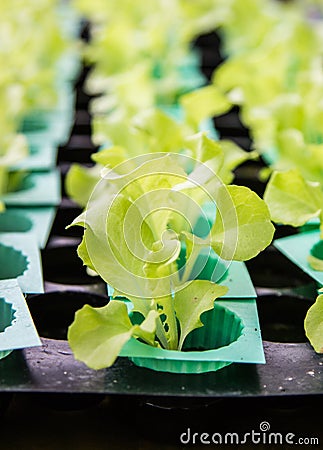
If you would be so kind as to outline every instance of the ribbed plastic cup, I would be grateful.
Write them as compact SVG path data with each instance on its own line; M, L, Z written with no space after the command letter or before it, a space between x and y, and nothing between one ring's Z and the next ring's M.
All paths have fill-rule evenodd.
M228 309L215 303L214 309L203 313L201 317L204 326L193 331L188 335L184 343L182 351L173 351L165 350L165 357L161 357L161 350L147 345L147 350L150 354L150 357L133 357L129 356L129 358L135 365L148 368L157 371L187 374L201 373L215 371L232 364L230 357L230 344L234 343L241 335L244 327L241 318ZM220 360L215 357L214 350L218 349L226 346L228 350L228 360ZM176 354L176 358L172 359L171 353ZM154 355L158 352L158 356Z

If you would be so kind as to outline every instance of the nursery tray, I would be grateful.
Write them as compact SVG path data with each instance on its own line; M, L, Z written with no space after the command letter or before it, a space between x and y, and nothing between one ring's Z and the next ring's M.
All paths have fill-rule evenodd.
M32 139L42 140L44 142L51 142L56 146L65 144L69 137L72 128L74 115L75 94L70 86L69 82L59 81L57 88L57 103L52 109L48 110L32 112L33 116L25 125L23 131ZM40 123L41 127L37 127L37 116Z
M3 260L0 259L0 272L2 276L2 279L11 278L16 278L23 293L40 293L44 292L42 272L39 247L33 233L0 233L0 249Z
M33 136L25 133L28 143L30 151L28 156L10 168L14 170L20 169L30 171L45 171L55 167L56 163L58 149L56 145L51 141L47 139L43 139L42 136Z
M55 206L59 204L61 199L60 174L59 169L54 169L47 172L33 172L29 174L23 184L22 189L8 193L0 197L0 200L4 202L8 206Z
M310 276L321 286L323 286L323 272L313 270L308 263L307 258L313 245L320 240L320 233L318 229L317 230L301 233L276 240L273 242L274 246L299 267L306 273Z
M34 234L38 242L39 247L43 249L46 245L53 222L55 218L56 211L56 207L8 207L5 211L0 214L0 233L7 232L30 232Z
M255 397L307 395L322 395L323 373L323 357L315 354L309 344L288 344L264 342L264 348L267 364L233 364L216 372L200 374L178 374L160 373L147 369L137 367L125 358L119 358L112 368L96 371L75 360L67 342L58 340L42 339L43 346L17 351L0 361L0 391L5 392L37 392L60 393L93 393L150 396L222 398L227 397Z
M50 124L48 125L47 129L43 129L33 126L33 130L30 128L26 127L23 132L28 135L31 140L41 140L44 142L49 142L56 147L62 145L66 143L69 137L73 124L72 116L65 112L60 113L65 117L61 117L58 119L52 119ZM60 114L59 112L55 114Z
M47 135L51 139L55 142L65 139L69 129L72 124L72 120L66 120L70 114L59 112L61 111L49 110L38 110L36 111L32 111L29 115L24 118L22 125L22 132L25 133L34 133L43 133Z
M81 60L79 52L72 49L65 52L60 58L57 63L57 67L58 77L63 81L67 81L74 82L79 77L82 67Z
M28 307L16 280L14 279L0 281L0 299L11 307L12 315L11 323L0 333L0 355L10 351L16 349L20 349L30 347L41 346L42 344L32 320Z

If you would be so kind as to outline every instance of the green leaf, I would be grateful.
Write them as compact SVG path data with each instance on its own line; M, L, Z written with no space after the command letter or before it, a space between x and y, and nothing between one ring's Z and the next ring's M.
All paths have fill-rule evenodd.
M223 139L219 141L219 145L220 145L223 151L224 157L224 166L228 169L233 170L239 165L243 163L248 160L253 160L258 159L259 155L254 151L246 151L244 150L232 141Z
M123 147L119 146L114 146L101 150L91 155L91 159L97 163L103 166L107 166L113 168L117 166L123 162L127 159L127 152Z
M202 313L213 308L215 300L227 292L228 288L224 286L220 286L206 280L194 280L194 281L186 283L183 288L175 292L174 305L176 315L180 325L180 338L178 348L180 351L187 335L195 329L204 326L200 319Z
M193 91L180 97L180 105L184 108L185 114L188 122L193 124L197 129L199 125L204 119L225 113L231 108L232 104L228 101L227 97L218 90L215 86L210 85Z
M118 174L114 172L110 171L104 174L104 177L107 182L116 186L119 192L135 204L145 221L152 231L156 242L162 242L162 234L166 231L168 222L173 210L172 187L186 179L186 174L181 165L180 157L177 154L157 153L153 155L144 155L137 159L136 158L128 161L117 168Z
M153 310L157 311L159 309L157 308L158 304L157 301L150 299L134 297L129 294L127 297L133 305L132 312L139 312L143 317L147 317L150 311ZM166 333L165 334L165 329L161 320L160 315L156 321L156 336L160 343L163 348L167 349L169 348L169 344ZM114 296L120 295L120 293L114 290Z
M65 185L66 191L69 197L81 206L85 207L90 197L93 190L100 179L100 169L97 167L91 168L87 168L79 164L72 164L72 165L67 174L65 181Z
M207 137L206 132L200 132L193 135L189 136L185 139L185 148L190 150L191 153L190 156L197 161L205 163L208 162L208 166L210 166L210 161L212 161L212 168L216 174L218 173L223 165L224 161L224 154L223 149L219 142L214 141L214 140Z
M162 111L156 108L146 109L135 116L133 120L133 126L140 131L143 139L145 140L148 151L156 151L153 149L157 148L159 152L177 151L181 149L186 130L184 126Z
M297 227L302 225L313 218L319 217L322 211L323 199L323 195L319 183L306 181L302 176L298 170L295 169L283 172L274 172L271 177L265 191L264 198L270 210L272 220L278 223L291 225Z
M226 260L235 260L244 261L252 258L265 248L271 243L274 232L274 228L271 222L268 208L265 202L255 193L246 187L242 186L229 185L220 187L216 196L217 213L215 222L210 233L211 245L215 252L222 258Z
M84 234L82 240L77 249L77 253L78 255L82 260L84 265L86 266L93 271L95 271L95 268L92 263L90 256L89 256L86 244L86 243L85 237Z
M111 187L111 191L105 191L99 195L93 194L93 201L89 202L87 210L73 222L74 226L78 224L85 226L84 238L79 251L84 263L94 270L115 289L121 292L126 296L130 295L145 298L154 298L171 293L172 278L176 278L176 260L180 251L180 244L176 234L167 229L168 222L173 206L171 199L172 192L171 187L187 176L182 168L175 164L172 155L164 156L146 161L131 171L120 175L113 171L107 172L105 181ZM114 188L118 194L113 193Z
M225 184L231 183L234 178L233 170L238 166L248 160L253 160L257 159L259 155L254 151L247 152L233 142L234 141L225 140L220 140L219 144L223 151L224 159L222 167L219 171L218 174Z
M307 312L304 323L305 329L305 333L314 349L318 353L323 353L323 295L319 295L317 298L315 303L311 306Z
M153 346L156 326L155 324L156 320L159 315L156 311L150 311L144 321L139 325L133 325L129 319L127 307L125 303L121 301L113 300L105 306L101 308L96 308L86 305L80 310L76 312L75 319L68 331L68 341L76 359L82 361L89 367L96 370L111 366L115 361L124 345L133 336L141 339Z

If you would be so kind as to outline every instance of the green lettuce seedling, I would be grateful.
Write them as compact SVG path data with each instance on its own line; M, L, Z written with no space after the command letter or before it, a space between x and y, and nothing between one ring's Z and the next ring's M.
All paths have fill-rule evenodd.
M134 302L134 308L145 317L139 325L132 323L128 313L127 305L124 301L113 300L102 308L93 308L87 305L77 312L74 323L69 327L68 337L69 343L74 353L75 358L84 362L93 369L100 369L111 366L115 361L126 342L133 337L141 340L149 345L165 348L171 350L180 350L187 335L195 329L203 326L200 317L202 312L212 309L216 298L225 294L227 288L204 280L198 280L191 283L180 291L171 296L151 301L149 305L145 300L141 306ZM162 315L167 319L161 320Z
M304 179L298 170L294 169L283 172L274 172L271 177L268 184L264 195L264 199L269 207L273 222L300 227L312 219L318 219L320 224L320 237L323 238L323 193L319 182L311 182ZM312 306L308 310L304 323L306 335L316 352L323 353L323 295L320 295ZM307 258L310 265L314 270L323 271L322 248L323 241L321 240L313 246Z
M269 181L264 194L264 199L268 206L270 211L272 220L277 223L298 227L303 225L312 219L318 219L320 223L320 237L323 238L323 194L320 183L305 180L297 169L293 169L288 171L280 172L275 171L272 175ZM309 265L316 270L323 271L323 259L319 258L317 252L308 256Z
M96 187L86 209L73 223L85 228L82 242L77 251L85 265L100 275L114 290L114 296L127 298L134 306L133 312L141 313L142 323L134 324L129 318L125 303L119 300L111 300L107 306L97 309L86 306L78 312L68 334L69 343L76 357L95 369L111 366L126 342L133 337L143 340L147 344L173 350L181 350L186 337L192 330L202 326L200 315L213 307L215 299L227 292L227 288L206 280L197 280L198 274L192 279L192 270L202 249L213 251L224 260L246 260L255 256L271 242L274 230L266 203L249 189L241 186L226 186L208 166L200 163L192 164L192 159L186 156L168 153L142 155L134 160L130 160L113 169L107 169L102 172L102 188ZM212 200L217 213L215 219L210 225L208 236L201 237L194 233L194 227L205 203ZM193 167L189 174L185 170L189 166ZM184 265L179 265L179 260L184 258Z
M306 315L304 325L305 323L305 329L306 335L314 349L318 353L323 353L323 296L322 294L317 297L316 301L309 309Z
M152 153L159 149L158 151L184 154L196 160L210 165L224 183L229 184L233 179L233 170L244 161L257 158L257 154L253 152L246 152L231 141L221 140L216 142L208 136L208 131L195 133L195 126L191 127L187 122L179 122L158 108L153 108L138 113L129 121L124 120L122 116L114 115L108 116L100 122L94 123L94 133L101 138L97 142L106 143L100 151L92 154L92 159L98 164L91 168L85 168L77 164L73 164L66 177L66 191L71 198L82 206L85 206L94 187L100 179L100 172L104 166L114 168L122 162L145 153ZM186 107L188 116L192 108L190 97L187 97L189 101Z

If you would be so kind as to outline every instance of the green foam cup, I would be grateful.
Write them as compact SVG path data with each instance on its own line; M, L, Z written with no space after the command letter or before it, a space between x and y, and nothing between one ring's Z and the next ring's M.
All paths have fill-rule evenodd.
M239 300L227 299L229 300L215 300L214 309L202 314L201 319L204 326L191 332L185 340L183 351L168 350L150 346L133 338L127 342L121 351L120 356L127 356L135 365L157 371L187 374L193 374L216 371L234 363L254 363L263 364L265 361L255 298ZM138 321L138 315L131 316L133 321ZM129 301L128 307L130 311L132 306Z

